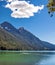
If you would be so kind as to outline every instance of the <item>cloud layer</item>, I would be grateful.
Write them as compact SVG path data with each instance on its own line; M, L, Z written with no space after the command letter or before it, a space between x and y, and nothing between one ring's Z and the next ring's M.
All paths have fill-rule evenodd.
M7 1L7 5L6 3L5 7L10 9L12 11L11 16L15 18L28 18L35 15L34 14L34 13L38 13L40 9L41 11L44 7L44 5L38 6L34 6L34 5L27 2L23 0L5 0Z

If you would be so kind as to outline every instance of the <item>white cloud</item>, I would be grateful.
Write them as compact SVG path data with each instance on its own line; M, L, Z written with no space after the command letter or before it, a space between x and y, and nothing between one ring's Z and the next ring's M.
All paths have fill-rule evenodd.
M12 13L11 14L12 17L17 18L29 18L30 16L34 16L34 13L38 13L40 9L41 11L44 7L44 5L39 6L35 6L32 4L27 3L29 2L18 0L7 0L7 5L6 3L5 7L11 9Z
M7 0L7 2L12 2L12 0Z

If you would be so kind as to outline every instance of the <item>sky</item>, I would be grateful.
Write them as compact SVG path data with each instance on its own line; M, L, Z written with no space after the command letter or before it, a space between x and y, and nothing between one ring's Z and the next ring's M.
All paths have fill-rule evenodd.
M47 41L51 43L55 44L55 13L53 17L50 17L49 13L48 15L48 10L46 6L48 2L48 0L0 0L0 23L5 22L3 21L8 21L10 23L18 29L18 28L23 27L35 35L35 36L44 41Z

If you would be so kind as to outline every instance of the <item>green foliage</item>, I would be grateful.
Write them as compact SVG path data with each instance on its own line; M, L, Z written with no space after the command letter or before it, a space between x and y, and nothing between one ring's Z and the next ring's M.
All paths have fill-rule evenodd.
M53 14L55 11L55 0L49 0L48 5L47 3L48 12L52 17L53 15Z

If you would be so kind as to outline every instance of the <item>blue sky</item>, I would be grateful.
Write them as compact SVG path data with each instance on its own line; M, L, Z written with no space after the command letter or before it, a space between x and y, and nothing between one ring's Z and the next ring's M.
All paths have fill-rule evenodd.
M5 6L7 3L5 0L4 1L0 1L0 23L5 22L3 21L8 21L9 22L17 28L22 27L23 27L32 33L36 36L40 38L41 40L50 42L54 44L55 44L55 13L53 17L50 17L49 13L48 15L48 11L46 7L47 1L48 0L27 0L25 1L30 1L30 4L33 4L35 6L39 6L44 5L44 8L40 11L38 11L38 12L34 14L35 15L28 18L16 18L11 16L12 11L11 10L11 9L5 7Z

